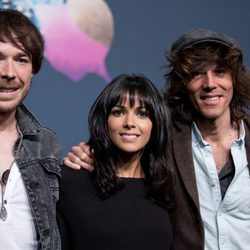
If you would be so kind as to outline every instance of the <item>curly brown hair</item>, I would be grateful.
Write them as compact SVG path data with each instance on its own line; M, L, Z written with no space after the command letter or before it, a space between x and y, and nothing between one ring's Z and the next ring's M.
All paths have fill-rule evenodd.
M246 115L246 110L249 106L250 98L250 75L243 63L243 56L241 50L235 46L228 47L214 42L203 42L190 47L185 48L176 52L169 53L170 55L166 54L166 57L169 63L169 71L165 74L166 82L166 89L164 95L164 100L168 103L173 119L183 122L191 122L194 110L188 96L187 85L196 73L207 69L213 65L217 65L217 67L225 71L230 71L232 76L234 93L233 98L230 104L231 116L231 121L236 122L241 119Z

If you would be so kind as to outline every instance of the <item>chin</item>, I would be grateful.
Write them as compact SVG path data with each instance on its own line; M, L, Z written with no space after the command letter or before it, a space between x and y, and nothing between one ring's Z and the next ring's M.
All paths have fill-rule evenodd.
M202 118L204 120L211 121L212 122L220 119L221 118L223 117L220 115L203 115Z
M11 113L16 111L18 105L0 105L0 113L2 114L6 114Z
M222 117L223 114L219 112L201 112L203 111L200 112L195 114L195 117L197 117L197 119L201 121L208 120L214 121L215 120L220 119L218 118Z

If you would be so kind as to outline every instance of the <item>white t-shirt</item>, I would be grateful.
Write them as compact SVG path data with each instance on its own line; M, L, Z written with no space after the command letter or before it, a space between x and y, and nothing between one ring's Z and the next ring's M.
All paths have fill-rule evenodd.
M32 216L26 189L23 182L20 171L15 162L12 166L4 194L4 200L8 201L5 205L7 212L7 219L4 221L0 219L0 250L32 250L37 249L37 240L35 228ZM0 206L2 199L2 195L0 191Z

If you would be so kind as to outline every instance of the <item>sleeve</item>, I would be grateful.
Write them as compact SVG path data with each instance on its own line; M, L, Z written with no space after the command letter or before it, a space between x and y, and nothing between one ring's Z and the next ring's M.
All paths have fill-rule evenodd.
M69 237L70 239L68 227L66 221L63 216L63 212L62 211L63 207L61 207L61 205L60 201L58 202L57 203L57 208L56 217L59 230L60 234L62 250L70 250L70 242Z

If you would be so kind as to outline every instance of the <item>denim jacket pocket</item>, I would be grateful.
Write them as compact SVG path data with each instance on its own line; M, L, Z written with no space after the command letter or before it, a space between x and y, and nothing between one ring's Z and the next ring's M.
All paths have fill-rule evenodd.
M50 188L54 204L58 201L59 197L59 180L61 177L61 171L58 163L53 161L49 161L47 160L46 162L42 162L41 164L45 171L46 176L47 176L49 187Z

